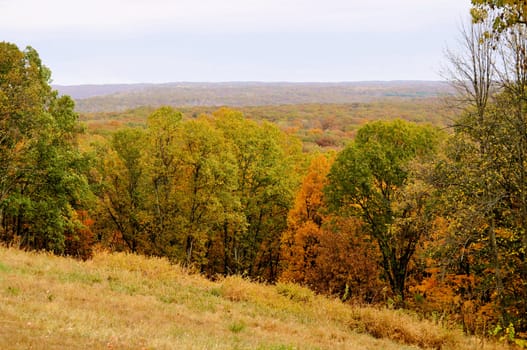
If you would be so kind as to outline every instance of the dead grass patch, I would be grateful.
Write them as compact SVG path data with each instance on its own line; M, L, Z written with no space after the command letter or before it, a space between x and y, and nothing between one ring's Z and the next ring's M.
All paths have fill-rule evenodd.
M416 345L422 348L440 349L455 343L455 338L452 337L453 331L449 331L439 327L431 322L426 320L420 320L407 314L402 311L370 308L361 308L357 310L357 318L359 323L359 327L363 327L364 331L376 338L386 338L391 339L402 344L412 345ZM355 328L358 325L354 324Z

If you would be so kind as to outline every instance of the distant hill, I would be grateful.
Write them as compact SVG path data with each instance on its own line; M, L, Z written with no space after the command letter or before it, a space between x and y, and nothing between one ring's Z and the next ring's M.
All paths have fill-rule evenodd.
M453 93L450 86L446 82L432 81L375 81L373 82L313 83L273 83L251 82L207 83L190 83L186 82L161 84L83 85L75 86L53 86L62 94L67 94L76 100L78 112L85 112L123 111L141 106L154 106L169 105L181 107L202 106L222 106L226 105L235 107L317 103L346 103L367 102L384 99L408 99L436 97Z
M74 100L84 99L99 96L103 96L120 93L136 91L149 87L153 86L153 84L109 84L107 85L53 85L53 88L59 91L59 93L71 96Z

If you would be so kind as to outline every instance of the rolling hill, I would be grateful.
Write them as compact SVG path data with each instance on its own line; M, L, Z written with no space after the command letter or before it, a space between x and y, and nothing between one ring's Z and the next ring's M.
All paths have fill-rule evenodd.
M185 83L112 85L53 86L62 94L67 94L75 98L78 112L97 112L120 111L145 106L157 107L163 105L168 105L180 107L201 106L231 106L235 107L252 106L299 104L341 104L396 99L415 99L436 97L451 94L452 90L448 83L433 81L381 81L377 82L310 83L271 83L249 82L209 83Z

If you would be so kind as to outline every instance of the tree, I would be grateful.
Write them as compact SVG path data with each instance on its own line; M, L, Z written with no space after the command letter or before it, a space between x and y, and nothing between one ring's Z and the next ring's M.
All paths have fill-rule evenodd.
M0 217L1 224L0 237L6 242L19 244L25 248L50 250L59 253L64 253L65 245L65 234L79 232L75 229L82 225L82 220L77 219L76 212L87 208L90 203L91 196L85 175L87 168L87 161L77 148L77 137L82 131L78 123L73 101L67 96L59 97L57 92L52 90L49 84L51 72L42 63L36 51L29 47L21 52L15 45L3 42L0 45Z
M447 224L447 229L443 230L435 268L440 268L445 280L439 282L445 284L454 281L471 281L470 287L457 287L456 295L462 305L471 304L471 314L487 313L488 322L506 327L512 323L517 330L527 330L527 322L524 317L526 290L523 286L527 276L527 264L525 252L527 248L527 237L525 230L527 223L527 129L526 106L527 60L525 41L525 27L521 20L507 24L506 31L496 26L491 17L486 18L468 35L464 32L465 51L464 56L455 56L452 62L455 84L465 80L465 89L459 90L465 108L454 124L455 133L449 140L445 159L439 162L435 170L434 183L442 201L442 216ZM524 3L508 2L494 3L484 2L489 10L501 12L499 21L509 21L513 10L523 10ZM487 35L490 30L499 30L499 36ZM466 330L474 332L474 324L467 323Z
M282 234L281 243L281 264L282 268L280 279L305 285L320 293L332 295L337 295L343 299L349 299L360 302L371 302L378 301L382 296L382 287L378 277L379 273L375 259L378 255L378 250L366 239L359 234L362 226L360 219L354 218L344 218L326 213L326 206L323 189L328 183L327 175L334 159L323 155L317 155L312 160L307 173L296 196L294 207L289 212L287 230Z
M33 49L29 48L24 52L20 51L16 45L1 41L0 46L0 158L2 165L0 169L0 201L4 201L14 188L17 182L22 175L18 169L23 168L23 157L29 148L30 134L35 125L35 115L41 115L43 111L43 106L49 93L49 88L46 84L49 77L49 70L41 64L41 62L30 53Z
M359 129L356 139L339 154L329 173L329 183L325 191L331 209L335 212L360 218L364 222L363 232L371 237L378 246L382 256L381 265L393 292L404 300L409 265L420 239L427 232L421 225L417 225L411 218L416 217L427 217L426 208L426 191L418 190L412 194L411 198L405 206L398 202L401 196L407 196L402 190L411 190L407 185L410 180L410 162L418 158L424 161L434 153L438 138L438 132L431 127L419 126L398 120L391 122L378 122L367 124Z
M179 145L181 132L182 114L171 107L161 107L148 116L144 154L146 167L145 174L148 183L146 192L148 196L147 200L149 204L147 210L152 214L147 228L153 254L167 256L174 258L175 254L172 250L176 241L174 225L178 211L177 201L172 194L176 191L178 178L182 176L178 159Z
M213 114L182 120L182 114L169 107L160 107L148 117L146 130L128 129L115 132L108 143L100 147L96 189L100 199L98 215L104 226L110 226L124 244L127 250L168 257L187 265L191 265L210 275L218 274L245 273L252 277L276 279L279 257L279 235L285 224L287 212L291 204L295 177L294 167L300 144L268 123L260 125L245 119L239 112L223 109Z
M145 253L150 251L144 236L144 223L146 190L144 182L145 165L143 159L143 147L145 140L144 132L139 129L124 129L116 132L112 135L109 144L98 146L97 157L98 182L95 191L99 198L98 227L100 232L106 232L106 240L111 240L112 233L116 230L124 243L131 252L141 252Z
M228 220L224 224L224 238L226 265L226 273L244 273L252 277L276 280L280 254L280 236L286 226L287 214L294 198L294 189L298 183L295 168L300 152L300 145L298 140L283 133L275 126L268 123L257 124L256 122L248 120L239 112L224 108L213 113L212 117L217 127L229 142L235 158L237 170L236 177L236 189L233 195L240 201L240 209L243 219Z
M216 229L228 218L232 218L239 206L239 200L233 196L236 186L236 175L237 169L234 157L221 131L216 129L211 121L204 117L196 120L189 120L183 124L182 129L179 159L181 175L178 182L178 187L173 195L178 201L179 230L181 242L185 255L183 261L187 264L196 263L202 268L207 262L207 245L216 239Z
M287 223L288 223L287 230L282 234L281 243L281 252L283 269L281 273L281 278L299 283L307 284L312 286L312 282L308 276L311 270L315 268L317 256L320 249L320 240L323 233L322 225L324 216L323 212L325 205L323 201L323 189L327 182L327 177L332 161L328 159L325 155L319 155L312 160L307 174L304 178L300 189L296 195L294 206L289 212Z
M523 25L527 24L527 3L523 0L472 0L472 7L471 12L474 22L484 22L486 21L491 23L493 31L498 32L502 32L509 28L519 24Z

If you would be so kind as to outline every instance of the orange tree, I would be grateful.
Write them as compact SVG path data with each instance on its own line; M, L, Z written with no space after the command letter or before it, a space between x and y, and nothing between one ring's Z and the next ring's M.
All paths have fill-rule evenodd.
M287 281L291 281L305 285L318 292L333 295L338 295L342 299L360 302L372 302L379 301L383 296L382 292L383 288L378 277L379 273L375 259L378 255L378 251L374 245L360 234L362 225L360 219L354 218L344 218L333 215L327 213L323 190L328 182L327 175L335 158L324 155L318 155L313 158L307 173L296 196L294 207L290 211L288 217L288 226L282 235L281 244L281 261L282 269L280 279Z

